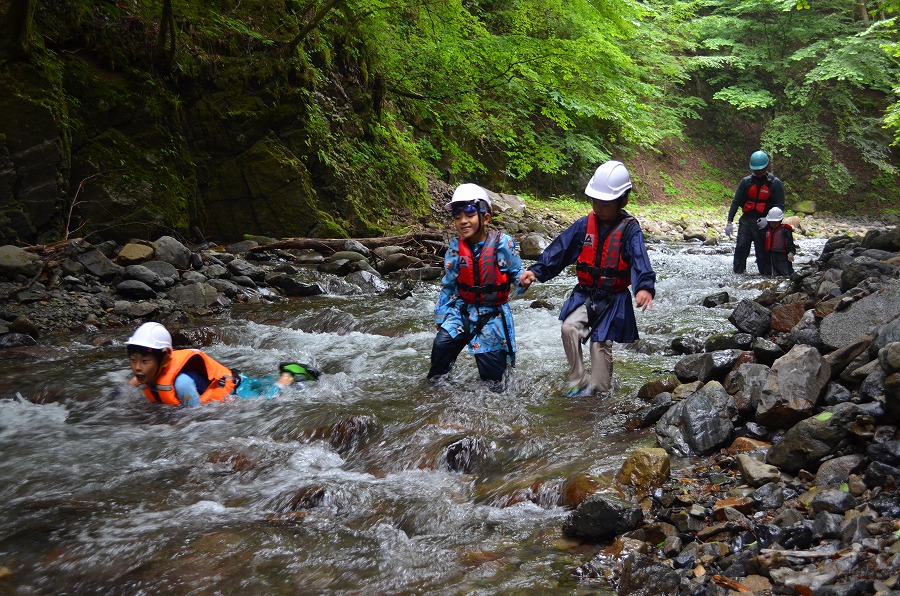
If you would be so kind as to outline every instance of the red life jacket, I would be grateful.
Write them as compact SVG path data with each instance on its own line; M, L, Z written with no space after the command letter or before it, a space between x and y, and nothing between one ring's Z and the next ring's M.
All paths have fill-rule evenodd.
M465 303L480 306L497 306L508 302L510 287L510 281L508 273L500 270L497 260L497 250L501 235L496 231L491 231L487 235L478 259L474 258L471 248L465 240L459 239L458 245L459 263L459 271L457 279L458 289L458 294Z
M598 288L613 293L625 290L631 284L630 265L624 258L622 245L627 227L636 221L632 216L626 216L610 228L602 242L602 250L597 252L599 242L597 216L592 212L588 217L586 234L576 266L576 271L579 285L589 288Z
M198 349L174 350L170 356L170 361L157 377L155 384L143 384L139 386L143 391L148 400L169 405L177 406L181 404L175 393L174 384L176 377L184 368L201 373L209 380L209 385L199 397L201 404L210 401L221 401L232 392L235 386L235 378L230 369L219 363Z
M792 227L787 224L782 224L774 228L770 226L766 228L765 243L765 248L766 252L787 253L787 234L792 231Z
M743 213L754 212L764 215L767 211L767 204L771 196L771 192L770 188L774 178L772 174L768 173L762 182L758 182L758 178L751 176L752 180L750 185L746 192L746 199L742 208Z

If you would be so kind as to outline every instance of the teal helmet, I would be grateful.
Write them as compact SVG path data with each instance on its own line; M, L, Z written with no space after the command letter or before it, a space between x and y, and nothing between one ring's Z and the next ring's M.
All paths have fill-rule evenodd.
M749 165L750 169L755 171L760 170L766 169L769 163L769 158L767 154L762 150L758 150L751 155Z

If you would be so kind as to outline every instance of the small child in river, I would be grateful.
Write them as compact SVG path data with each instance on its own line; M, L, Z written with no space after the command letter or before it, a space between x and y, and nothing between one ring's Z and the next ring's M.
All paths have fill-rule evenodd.
M321 374L315 368L299 363L282 363L279 367L280 374L278 378L253 378L226 367L198 349L173 350L171 335L165 327L159 323L149 322L140 326L126 342L131 370L134 375L128 384L139 387L150 401L175 406L194 406L213 401L221 401L231 395L241 398L262 398L269 399L276 396L282 389L295 383L318 379Z

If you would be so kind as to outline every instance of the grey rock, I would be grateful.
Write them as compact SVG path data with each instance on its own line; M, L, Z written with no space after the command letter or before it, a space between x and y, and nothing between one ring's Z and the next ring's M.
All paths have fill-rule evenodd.
M785 497L784 490L781 484L775 480L766 483L756 489L753 493L753 498L759 508L768 509L776 509L782 506L785 501ZM780 474L775 466L769 466L766 464L761 464L765 467L773 469L777 478L780 478ZM756 486L751 482L751 486Z
M811 414L830 378L830 370L828 364L817 350L807 345L798 345L774 363L761 391L755 421L771 428L786 428Z
M728 373L734 368L742 353L740 349L729 349L704 354L700 360L700 368L698 372L698 380L703 382L712 381L723 382Z
M346 281L355 285L365 294L376 294L385 292L389 287L387 283L382 280L379 276L368 271L355 271L346 276Z
M18 275L22 275L28 278L36 276L41 270L43 266L42 260L35 254L13 245L0 246L0 275L12 279Z
M736 307L729 317L729 321L741 332L748 333L754 336L764 336L769 329L771 314L768 308L750 299L743 299Z
M781 439L770 448L765 461L794 475L802 469L813 471L817 470L821 460L832 453L833 449L846 437L850 423L855 419L856 407L852 404L839 404L829 410L801 421L790 428Z
M534 260L538 259L545 249L549 246L550 242L543 234L537 233L530 233L523 237L519 244L520 254L523 259L527 259Z
M185 306L200 307L209 307L216 303L218 293L216 289L207 283L194 283L196 284L184 285L171 288L168 292L168 297L175 302Z
M265 270L243 259L237 258L230 262L227 266L228 270L235 276L238 277L245 276L257 283L264 282L266 274Z
M368 248L358 241L353 239L348 239L344 244L344 251L351 251L362 255L367 258L371 255L371 251Z
M701 304L705 307L710 308L720 306L729 302L730 298L728 292L722 291L704 297Z
M820 511L815 517L813 527L813 538L819 540L826 538L835 538L840 536L843 516L825 511Z
M897 268L891 265L866 256L858 256L845 267L843 269L841 277L841 289L846 292L855 287L864 280L870 277L875 277L883 275L891 275L896 276Z
M37 344L35 338L29 335L18 333L7 333L0 335L0 349L32 346Z
M891 342L878 350L878 360L887 375L900 371L900 342Z
M738 455L736 462L739 471L744 481L749 485L755 487L759 487L780 481L781 477L780 472L777 467L765 463L760 461L748 454L744 453Z
M191 252L185 245L173 237L169 236L163 236L152 243L157 259L170 264L178 269L183 270L190 268L190 262Z
M776 343L764 338L755 338L752 344L751 348L757 363L768 366L770 366L780 357L784 355L784 351Z
M567 518L563 525L563 533L570 537L601 541L634 529L644 516L640 507L626 501L605 494L591 494Z
M851 454L845 456L837 457L823 462L816 474L815 481L815 485L819 487L833 485L838 485L848 481L850 474L862 469L866 460L865 456L858 454Z
M866 453L869 459L873 461L878 462L892 466L900 466L900 440L892 440L881 443L873 443L868 446Z
M810 508L815 512L825 511L829 513L834 513L841 514L853 508L857 505L856 499L847 492L831 488L817 491L810 504Z
M157 292L145 283L135 279L131 279L120 282L116 286L116 291L125 298L136 300L151 300L157 297Z
M268 283L272 286L280 289L286 296L312 296L324 294L325 290L317 283L304 283L295 277L285 274L276 274L268 277Z
M223 279L211 279L206 282L207 283L230 299L234 300L237 296L245 294L245 293L242 287L230 281Z
M125 280L136 280L157 291L162 290L167 286L166 282L156 273L152 270L142 265L129 265L124 268L122 275Z
M122 267L114 263L105 255L97 249L92 249L77 256L77 260L84 266L86 271L103 281L107 281L121 274Z
M836 349L861 337L870 334L874 328L894 319L900 314L900 281L894 280L887 284L881 290L855 302L843 311L837 311L826 316L820 323L820 333L824 344L831 349Z
M153 272L165 281L167 287L174 285L179 278L179 273L175 266L170 263L162 261L156 260L142 263L142 266Z
M659 444L668 451L681 456L695 455L708 453L726 444L729 440L733 431L732 419L737 413L732 399L718 382L711 381L685 400L676 404L666 412L656 425L655 430Z

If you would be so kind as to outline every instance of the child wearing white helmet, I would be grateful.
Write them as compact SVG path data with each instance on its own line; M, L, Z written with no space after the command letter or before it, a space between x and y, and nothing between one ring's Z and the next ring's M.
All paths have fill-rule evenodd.
M128 384L139 387L150 401L175 406L193 406L213 401L221 401L231 394L243 398L272 398L283 388L296 382L317 379L320 373L311 367L295 363L282 363L279 368L282 375L278 378L254 378L229 369L198 349L173 350L171 334L161 323L149 322L140 326L126 342L131 370L134 376Z
M432 346L430 368L426 378L430 380L446 375L453 367L464 346L474 355L481 380L488 382L491 390L500 391L508 365L514 366L516 347L512 314L508 302L511 285L523 270L516 241L509 235L486 229L492 216L492 205L486 190L478 185L466 182L456 187L451 200L443 207L453 215L453 224L458 236L452 239L445 254L442 288L434 310L434 321L438 331Z
M772 276L782 276L787 277L793 274L793 268L792 264L796 251L791 226L783 223L783 210L778 207L773 207L768 213L765 219L767 223L764 234L765 257L767 268Z
M628 170L622 162L612 160L599 166L585 189L585 194L592 199L592 212L577 221L559 235L544 251L538 260L519 276L520 284L526 288L535 281L546 281L553 278L570 265L575 264L578 281L560 313L562 341L569 367L567 396L574 397L595 392L608 395L612 388L612 342L631 343L639 338L629 286L633 288L636 304L644 311L653 305L656 275L650 263L641 229L636 219L625 211L632 185ZM583 363L582 344L590 340L591 373L586 372Z

